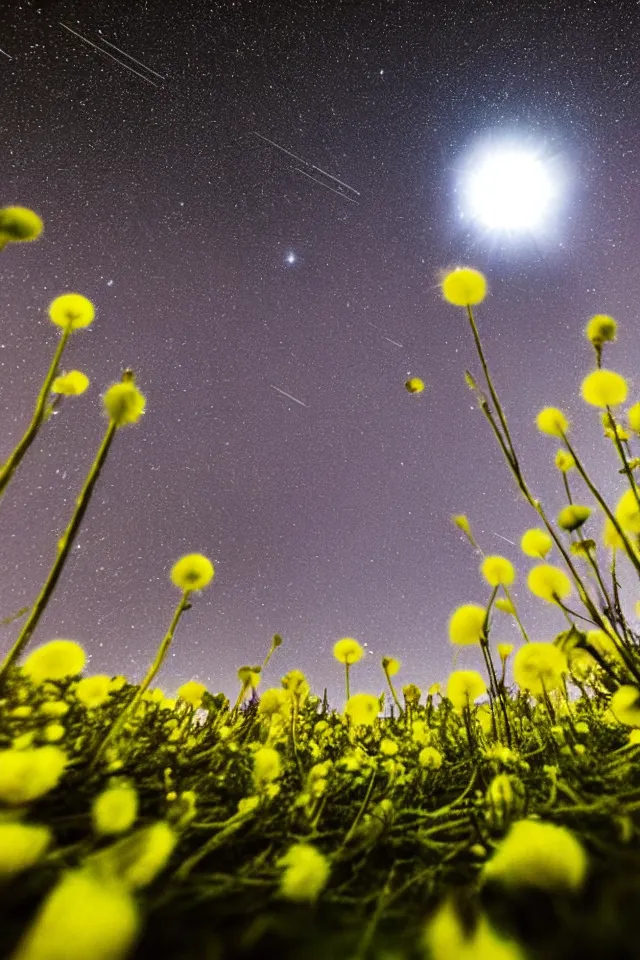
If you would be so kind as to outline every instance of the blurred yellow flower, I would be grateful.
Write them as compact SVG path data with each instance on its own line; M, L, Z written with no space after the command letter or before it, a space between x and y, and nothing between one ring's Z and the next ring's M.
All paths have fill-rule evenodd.
M441 753L434 747L428 745L422 748L418 757L419 765L425 768L437 770L442 766L443 760Z
M510 615L515 615L515 608L512 602L509 598L497 598L495 601L495 606L502 611Z
M10 806L19 806L36 800L57 786L63 774L68 761L67 755L59 746L47 745L24 750L8 749L0 750L0 801Z
M179 697L195 709L199 708L202 702L203 697L206 692L206 686L200 682L194 680L190 680L178 688L177 695Z
M627 383L621 375L612 371L604 369L597 369L585 377L581 386L581 395L584 401L590 405L602 408L616 406L625 402L627 397Z
M494 555L485 557L481 564L480 570L486 581L493 587L500 585L505 586L511 585L515 579L515 569L512 563L507 559L501 556Z
M358 693L351 696L347 702L345 708L345 715L350 719L354 725L373 726L380 710L379 702L377 697L373 695L364 693Z
M574 468L575 466L575 461L573 455L562 449L559 449L556 454L555 461L555 465L561 472L565 473Z
M467 604L458 607L451 617L449 623L449 638L451 643L458 645L469 645L478 643L486 637L484 625L486 617L486 609L478 604Z
M487 692L487 687L482 677L477 671L469 670L455 671L449 676L446 695L456 709L471 708L474 704L475 700Z
M549 564L541 564L534 567L529 573L527 580L527 586L534 595L550 603L556 603L558 599L562 600L571 595L572 589L571 582L562 569Z
M341 663L347 665L353 664L361 660L364 654L364 650L357 640L350 638L343 638L335 643L333 650L333 654L336 660Z
M513 675L516 682L521 688L530 692L539 697L545 692L562 688L564 675L568 670L568 664L565 654L552 643L542 642L530 642L519 649L514 657L513 666Z
M21 666L22 672L28 676L34 683L41 683L46 680L61 680L82 673L86 660L86 655L81 645L71 640L55 639L33 650Z
M268 783L272 782L280 776L282 768L281 758L279 752L270 747L262 747L254 753L253 772L253 777L254 787L258 790Z
M487 292L487 286L486 279L482 273L472 268L459 267L448 273L442 281L441 288L444 299L452 305L464 307L481 303L485 299Z
M595 346L601 346L604 342L616 340L617 324L613 317L601 314L597 314L590 319L585 329L585 337Z
M94 800L92 806L92 820L94 831L99 835L110 835L123 833L130 829L136 819L138 811L138 795L134 785L125 782L121 782L102 791Z
M524 554L531 557L544 559L551 549L553 544L551 536L545 531L539 528L531 528L524 533L521 540L521 548Z
M405 387L409 393L413 394L422 392L425 386L424 382L418 377L413 377L405 382Z
M526 960L525 955L516 942L501 937L492 926L484 913L480 915L475 926L470 929L468 923L462 921L452 898L442 902L425 926L422 938L423 949L430 960Z
M553 893L565 890L576 891L584 884L589 860L583 846L567 828L553 824L532 820L519 820L512 825L508 833L484 868L483 879L497 881L507 887L534 887Z
M630 428L636 433L640 434L640 402L633 405L627 412L627 417Z
M640 727L640 690L636 687L632 685L622 685L614 694L611 699L610 707L611 711L618 721L623 724L629 726Z
M174 585L183 591L201 590L209 584L214 577L215 571L212 563L203 554L193 553L184 556L175 563L171 570L170 576Z
M49 317L53 323L65 329L75 330L88 327L94 319L95 311L92 302L82 295L74 293L69 293L56 297L49 306Z
M636 493L640 499L640 487L634 484L634 489L629 489L622 495L617 504L614 513L615 518L622 529L626 532L640 533L640 513Z
M565 531L572 532L580 528L588 519L592 513L592 509L587 506L575 504L570 504L562 509L559 513L557 519L558 525Z
M388 657L384 656L382 660L382 665L384 672L391 676L395 676L399 671L401 667L401 662L393 657Z
M541 433L553 436L561 436L569 431L569 423L561 410L553 407L546 407L539 412L536 418L536 426Z
M47 826L8 821L10 822L0 822L0 878L5 880L33 866L46 851L52 840L52 834Z
M73 691L76 698L88 708L92 709L101 706L109 699L111 690L111 678L107 675L94 675L82 679L77 683Z
M129 424L135 424L144 413L146 401L144 396L131 381L116 383L109 387L103 397L103 404L105 412L111 421L119 428Z
M88 377L82 372L77 370L73 370L68 373L59 376L54 379L51 388L52 392L67 396L80 395L85 392L88 387L90 382Z
M31 209L19 206L10 206L0 209L0 248L7 242L29 242L38 238L42 232L44 227L42 219Z
M278 866L284 868L280 883L280 892L286 899L302 902L314 902L325 887L330 873L330 862L313 844L303 843L298 843L291 846L278 862Z

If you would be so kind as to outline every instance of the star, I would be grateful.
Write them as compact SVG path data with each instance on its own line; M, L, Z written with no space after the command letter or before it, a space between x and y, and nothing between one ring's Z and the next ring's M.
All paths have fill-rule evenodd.
M296 262L296 257L294 253L290 252L286 255L285 259L287 263L291 265Z

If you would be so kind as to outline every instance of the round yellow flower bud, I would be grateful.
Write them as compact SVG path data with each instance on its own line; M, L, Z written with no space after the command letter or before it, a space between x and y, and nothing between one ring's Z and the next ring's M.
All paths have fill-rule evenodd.
M388 657L384 656L382 660L382 667L386 674L391 677L396 675L399 671L401 667L401 662L393 657Z
M122 783L109 787L104 790L94 799L92 807L92 820L94 831L99 835L111 835L123 833L130 829L136 819L138 811L138 795L134 785Z
M496 648L499 656L502 661L506 660L512 653L514 648L513 644L505 643L498 643Z
M636 403L627 411L627 417L630 428L636 433L640 434L640 403Z
M258 789L266 784L275 780L280 776L282 767L280 754L274 749L270 747L262 747L254 754L253 777L254 787Z
M82 679L77 683L73 692L78 700L87 708L93 709L102 705L108 700L112 689L112 682L110 676L106 675L94 675Z
M610 708L612 713L620 723L630 726L640 727L640 690L636 687L632 685L623 685L616 691L611 699Z
M59 680L76 675L82 672L86 661L86 655L81 645L73 641L61 639L55 639L33 650L21 667L22 671L35 683L41 683L47 680Z
M205 685L195 680L191 680L182 685L177 691L177 695L192 707L197 709L201 705L203 696L207 689Z
M65 329L75 330L88 327L93 322L95 311L92 302L82 295L74 293L68 293L55 298L49 306L49 315L52 322Z
M333 650L333 655L337 661L346 665L351 665L361 660L364 655L364 650L357 640L350 638L343 638L335 643Z
M460 670L452 672L448 681L446 695L456 709L471 708L475 700L487 692L487 687L482 677L477 671L469 670Z
M424 382L418 377L413 377L405 382L405 387L409 393L413 394L422 392L425 386Z
M441 753L435 748L430 746L426 746L419 752L418 761L421 767L437 770L442 766L443 760Z
M585 337L595 346L601 346L604 342L616 340L617 326L616 322L611 316L598 314L590 319L585 329Z
M214 566L203 554L194 553L184 556L176 562L172 568L170 576L175 586L184 591L202 590L210 583L215 574Z
M62 776L67 763L67 754L54 744L41 747L22 750L9 749L0 751L0 801L10 806L15 805L19 806L37 799L56 787Z
M569 423L562 411L554 407L546 407L539 412L536 418L536 426L541 433L553 436L561 436L569 431Z
M478 643L485 638L485 632L484 625L486 617L486 609L478 604L467 604L459 607L452 615L449 622L449 638L451 643L458 645L469 645Z
M541 696L543 692L561 688L564 674L568 672L568 664L565 654L552 643L540 642L530 642L519 649L514 658L513 665L513 675L515 680L522 689L527 690L537 696Z
M573 532L581 527L591 515L592 509L586 506L571 504L561 510L557 519L558 525L563 529L569 532Z
M354 725L373 726L380 710L379 702L377 697L373 695L364 693L359 693L351 696L347 702L345 708L345 714L351 721Z
M144 396L131 381L114 383L103 396L103 404L105 412L117 427L136 423L145 412L146 401Z
M563 449L559 449L556 454L555 460L555 464L561 472L566 473L570 470L575 467L575 461L572 455Z
M513 824L509 832L485 867L482 878L496 880L507 887L534 887L551 892L558 892L563 890L578 891L585 880L588 864L587 854L581 844L567 828L552 824L531 820L520 820Z
M280 893L287 899L300 902L314 902L325 887L330 873L330 864L327 858L313 845L306 843L298 843L291 846L283 857L278 861L278 865L285 868L280 883Z
M80 395L85 392L88 387L90 382L88 377L82 371L74 370L66 374L56 377L52 383L51 390L54 393L70 396L75 395Z
M33 211L27 208L19 206L11 206L0 209L0 247L7 242L29 242L38 238L42 232L44 225L42 219Z
M583 381L581 387L581 394L586 403L597 407L604 408L608 406L616 406L625 402L627 397L627 383L621 375L612 371L604 369L598 369L589 374Z
M42 856L51 842L52 836L50 830L45 826L15 822L0 822L0 878L6 879L32 867Z
M515 579L515 569L512 563L507 559L498 555L493 556L487 556L482 562L480 570L486 581L493 587L500 585L505 586L511 585Z
M550 603L556 603L558 599L564 599L571 595L572 589L571 581L561 569L549 564L540 564L530 571L527 580L527 586L534 595Z
M521 540L521 548L524 554L531 557L544 559L551 549L553 544L552 538L547 532L537 528L531 528L524 533Z
M452 305L464 307L481 303L485 298L487 291L487 284L484 275L473 268L460 268L455 269L446 275L441 285L442 292L444 299Z

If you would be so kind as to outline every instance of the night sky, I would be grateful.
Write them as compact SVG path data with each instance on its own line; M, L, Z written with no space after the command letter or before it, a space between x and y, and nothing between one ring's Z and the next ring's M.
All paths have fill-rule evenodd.
M370 652L352 671L352 690L382 691L381 656L400 658L399 684L444 681L453 661L446 623L459 603L486 603L491 590L478 575L479 557L449 519L465 512L484 551L510 557L520 572L513 592L531 639L548 640L567 625L561 612L531 597L524 581L532 563L514 544L538 518L521 497L487 423L464 382L465 367L482 376L465 313L441 300L441 271L467 264L485 272L491 293L475 315L529 486L553 517L565 502L552 439L538 434L533 418L544 405L559 406L573 422L572 437L594 479L613 502L625 489L596 411L579 398L580 381L595 365L583 328L594 313L609 313L619 322L619 341L605 353L605 364L631 380L630 406L640 357L638 331L640 219L640 7L626 2L399 2L203 2L107 1L4 4L0 28L1 205L24 204L43 216L46 231L35 244L10 244L0 256L0 459L7 457L26 427L60 332L47 318L48 303L62 292L81 292L97 306L93 327L72 335L61 367L86 372L92 386L45 425L0 506L0 616L8 616L36 597L105 428L100 395L130 365L148 402L142 422L118 432L75 548L30 648L56 637L78 640L90 655L88 670L141 680L169 624L179 593L169 580L169 568L184 552L203 552L214 562L217 577L184 616L157 684L169 695L191 678L235 696L238 666L261 662L276 631L285 639L264 676L268 687L294 666L305 671L314 690L343 706L343 670L331 657L334 641L352 635ZM464 214L460 183L475 150L507 140L536 151L558 175L563 187L545 228L511 237L489 232ZM492 638L518 641L514 620L496 613ZM619 561L629 612L640 595L624 560ZM426 390L412 397L403 386L409 375L424 378ZM466 648L457 665L479 667L479 651ZM15 623L0 632L3 656L18 632ZM571 474L576 501L593 504L591 497ZM586 528L599 539L601 519Z

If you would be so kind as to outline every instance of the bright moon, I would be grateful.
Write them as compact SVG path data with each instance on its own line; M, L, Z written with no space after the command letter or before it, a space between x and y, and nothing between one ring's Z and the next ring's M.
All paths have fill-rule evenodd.
M544 226L558 196L558 182L544 160L533 152L517 147L494 147L470 163L465 173L463 186L465 214L489 230L512 232L534 231Z

